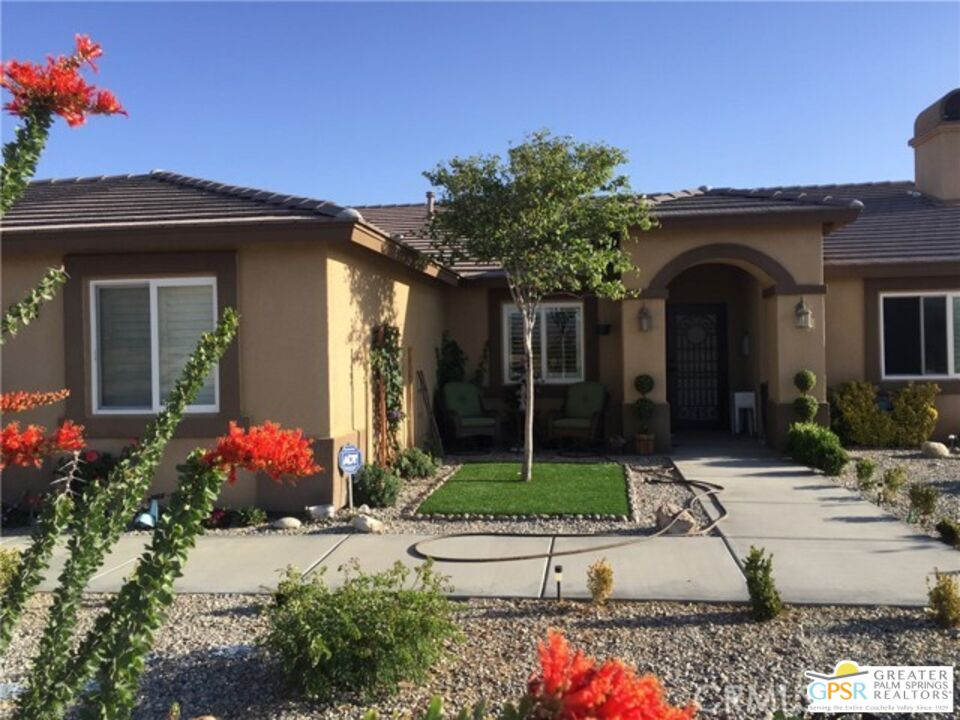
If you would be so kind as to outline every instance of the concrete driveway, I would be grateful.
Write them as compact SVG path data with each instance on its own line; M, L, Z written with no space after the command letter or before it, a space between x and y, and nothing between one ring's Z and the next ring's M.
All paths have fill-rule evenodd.
M722 484L725 488L720 497L729 514L718 529L735 557L743 559L752 546L764 547L774 555L774 577L785 600L796 603L926 605L928 578L935 568L944 571L960 571L960 553L917 531L893 516L823 476L747 442L730 440L725 442L698 442L679 448L673 457L679 470L688 479Z

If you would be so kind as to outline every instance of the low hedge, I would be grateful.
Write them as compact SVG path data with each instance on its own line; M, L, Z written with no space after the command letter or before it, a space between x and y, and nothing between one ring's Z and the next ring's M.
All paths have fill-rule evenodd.
M850 460L849 456L842 446L839 437L830 429L815 423L795 423L789 428L787 436L787 449L791 457L796 461L821 470L828 475L839 475Z
M863 381L851 381L842 384L832 390L829 395L833 428L841 438L844 444L868 447L916 447L930 438L937 424L938 415L934 402L941 389L936 383L909 383L890 396L890 409L883 409L878 399L878 388L871 383Z

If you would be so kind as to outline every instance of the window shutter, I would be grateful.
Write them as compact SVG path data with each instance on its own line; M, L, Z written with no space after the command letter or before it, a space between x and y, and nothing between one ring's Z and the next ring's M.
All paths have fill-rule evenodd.
M148 286L122 286L118 287L102 287L97 290L98 306L97 322L99 333L99 406L105 408L141 408L148 409L152 407L150 315L150 292Z
M214 326L213 289L210 285L187 285L183 286L158 286L157 291L157 303L158 323L160 399L164 403L199 340L202 333L212 330ZM215 382L211 374L197 396L193 404L212 406L216 404Z
M508 370L507 377L509 382L519 382L523 380L524 372L523 315L518 309L508 310L508 339L507 356ZM534 325L533 338L534 370L535 377L540 377L541 338L540 327L540 318L539 315Z
M573 380L583 377L580 365L582 337L580 337L582 324L579 307L554 307L545 309L546 360L547 358L546 378L553 380Z

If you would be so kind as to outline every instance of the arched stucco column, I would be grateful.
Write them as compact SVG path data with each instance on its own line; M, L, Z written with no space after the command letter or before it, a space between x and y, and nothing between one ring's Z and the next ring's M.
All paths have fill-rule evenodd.
M666 362L666 300L661 298L624 300L621 318L621 329L623 341L623 424L625 437L631 445L634 434L639 430L632 405L639 396L634 387L634 378L640 374L648 374L654 379L655 387L648 397L655 403L656 409L652 424L658 451L668 451L670 446L670 420L669 407L666 400L667 383ZM641 307L645 307L650 316L651 326L646 332L640 329L639 315Z

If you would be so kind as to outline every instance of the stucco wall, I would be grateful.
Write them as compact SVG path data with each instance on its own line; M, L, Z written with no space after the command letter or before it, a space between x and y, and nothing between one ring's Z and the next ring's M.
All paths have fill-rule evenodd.
M862 380L865 376L864 295L864 287L861 277L829 280L824 320L827 347L826 364L826 385L831 386L850 380Z
M435 349L439 346L445 316L443 287L436 281L423 279L413 272L370 253L331 248L326 262L327 304L329 308L329 351L330 423L331 433L336 436L355 432L360 434L368 456L372 451L372 391L370 382L369 349L372 327L387 321L400 329L407 418L401 432L401 442L422 444L430 434L430 417L416 386L416 371L422 371L432 394L435 380Z

